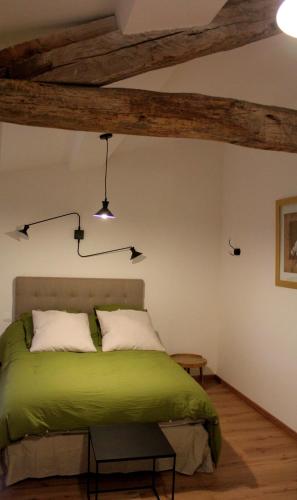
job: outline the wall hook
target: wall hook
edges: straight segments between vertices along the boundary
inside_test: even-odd
[[[229,240],[229,246],[232,248],[233,252],[229,252],[231,256],[240,256],[241,254],[241,250],[240,248],[236,248],[232,245],[231,240],[230,238]]]

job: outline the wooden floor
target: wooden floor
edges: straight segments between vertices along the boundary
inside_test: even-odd
[[[223,446],[221,460],[218,468],[214,474],[199,474],[189,477],[177,474],[176,489],[176,500],[286,500],[297,500],[297,441],[255,411],[223,385],[213,382],[207,389],[220,415],[223,438]],[[5,489],[0,492],[0,500],[40,500],[85,499],[85,476],[66,478],[55,478],[40,480],[27,480]],[[154,499],[150,492],[132,492],[106,493],[99,496],[101,500]],[[161,500],[170,499],[170,483],[171,477],[169,473],[160,473],[158,477],[158,489]]]

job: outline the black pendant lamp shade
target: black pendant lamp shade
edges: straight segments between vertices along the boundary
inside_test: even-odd
[[[108,140],[112,137],[112,133],[108,133],[100,135],[100,139],[102,140],[106,140],[106,152],[105,173],[105,198],[102,202],[102,208],[97,211],[94,215],[96,217],[104,219],[111,219],[115,218],[115,217],[112,212],[108,209],[109,202],[107,199],[107,179],[108,157]]]
[[[94,214],[95,217],[100,217],[98,218],[106,219],[115,218],[115,217],[109,209],[108,210],[109,201],[105,199],[105,200],[102,201],[102,207],[99,211]]]

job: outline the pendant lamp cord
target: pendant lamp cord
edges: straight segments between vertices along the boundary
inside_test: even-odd
[[[105,202],[107,199],[107,176],[108,160],[108,138],[106,138],[106,157],[105,174]]]

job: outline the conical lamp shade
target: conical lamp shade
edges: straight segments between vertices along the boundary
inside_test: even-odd
[[[142,255],[142,253],[137,251],[134,247],[131,247],[130,250],[131,251],[131,255],[130,260],[133,260]]]
[[[24,227],[23,228],[18,230],[18,233],[21,233],[22,236],[27,238],[29,237],[28,233],[29,225],[24,225]]]
[[[96,217],[104,219],[108,219],[115,218],[115,217],[112,213],[108,208],[109,201],[105,200],[102,203],[102,208],[97,212],[93,215]]]

